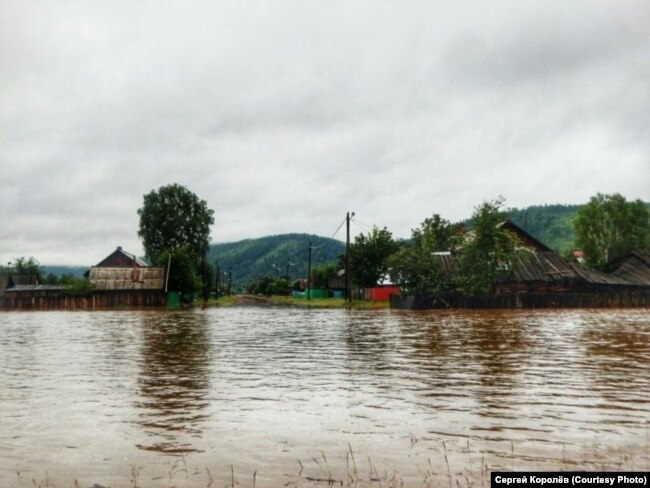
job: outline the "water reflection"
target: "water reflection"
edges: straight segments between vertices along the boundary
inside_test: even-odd
[[[650,315],[647,310],[444,311],[426,312],[284,309],[222,307],[185,312],[0,313],[0,452],[0,486],[12,486],[16,470],[59,471],[58,485],[65,486],[81,466],[95,480],[116,486],[128,485],[128,478],[116,481],[101,473],[128,470],[131,464],[145,465],[160,481],[146,486],[169,486],[166,476],[178,453],[191,452],[194,465],[220,469],[230,463],[247,463],[248,473],[258,469],[271,481],[257,486],[279,486],[288,480],[277,473],[295,473],[296,460],[325,452],[333,468],[346,469],[345,453],[350,445],[376,459],[387,459],[387,467],[415,473],[429,459],[443,459],[441,441],[445,439],[453,469],[463,467],[470,457],[499,465],[507,455],[507,468],[567,469],[566,459],[582,462],[568,467],[592,468],[612,459],[611,452],[629,456],[648,452],[650,416]],[[627,464],[637,469],[648,465],[647,455]],[[522,462],[512,467],[513,452]]]
[[[639,328],[637,322],[620,320],[614,323],[604,323],[596,320],[582,331],[582,340],[585,345],[589,370],[595,373],[590,376],[592,387],[608,402],[604,406],[609,409],[616,407],[630,410],[634,416],[643,411],[647,416],[650,412],[645,392],[650,391],[650,364],[649,360],[650,340],[650,330]],[[643,370],[647,374],[637,374]]]
[[[142,395],[135,404],[139,412],[137,422],[144,430],[151,442],[137,445],[141,449],[171,453],[192,452],[197,451],[191,438],[200,438],[202,433],[201,425],[209,416],[206,410],[209,404],[210,378],[210,348],[208,326],[204,313],[198,312],[189,314],[168,314],[163,317],[155,315],[144,316],[141,322],[141,338],[138,383]]]
[[[468,329],[468,345],[474,358],[470,360],[479,366],[477,373],[481,384],[489,396],[507,394],[516,386],[518,373],[523,367],[527,357],[526,351],[527,343],[521,318],[503,313],[487,313],[473,321]]]

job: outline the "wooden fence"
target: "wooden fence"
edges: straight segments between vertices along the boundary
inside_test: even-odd
[[[35,310],[93,310],[123,308],[158,307],[165,307],[167,303],[166,292],[159,290],[130,290],[126,291],[118,290],[95,290],[91,294],[78,296],[61,294],[62,292],[44,291],[19,292],[6,290],[4,300],[4,309]]]
[[[603,292],[534,293],[504,294],[468,297],[456,294],[428,295],[391,295],[390,302],[392,308],[412,310],[439,309],[451,308],[472,309],[563,308],[623,308],[650,307],[650,289],[631,289]]]

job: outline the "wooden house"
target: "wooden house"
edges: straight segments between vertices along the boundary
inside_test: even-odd
[[[66,287],[59,285],[52,285],[36,284],[28,285],[16,285],[6,290],[4,300],[4,307],[11,309],[51,309],[66,308],[57,306],[58,305]]]
[[[501,308],[590,307],[650,306],[650,251],[633,252],[612,263],[603,271],[590,268],[559,255],[522,229],[509,221],[502,224],[515,237],[518,244],[510,262],[504,265],[497,275],[494,285],[494,293],[488,296],[472,297],[463,296],[453,291],[458,275],[458,258],[463,249],[456,253],[437,253],[433,255],[433,263],[442,279],[452,291],[439,296],[391,297],[391,304],[398,308],[437,308],[446,307],[477,308]]]
[[[81,289],[57,285],[15,284],[5,291],[4,303],[7,308],[52,310],[56,309],[73,310],[78,309],[87,310],[123,307],[163,307],[167,304],[166,283],[166,267],[151,267],[141,260],[118,247],[115,251],[91,268],[88,275],[89,287]]]
[[[149,266],[143,261],[132,254],[125,252],[120,246],[116,250],[90,269],[88,279],[94,288],[93,292],[100,307],[131,306],[164,306],[166,302],[166,268]]]
[[[0,307],[2,304],[2,299],[5,295],[7,289],[14,289],[18,286],[31,285],[31,286],[38,285],[38,276],[34,274],[24,274],[4,273],[0,273]]]

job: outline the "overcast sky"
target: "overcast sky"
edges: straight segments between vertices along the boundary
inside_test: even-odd
[[[1,0],[0,15],[0,264],[19,256],[34,256],[43,264],[95,264],[118,245],[142,255],[137,212],[145,193],[174,181],[188,187],[216,211],[211,240],[218,243],[293,231],[331,236],[349,209],[361,224],[385,226],[402,238],[433,212],[453,221],[470,216],[476,204],[503,194],[509,207],[553,203],[583,203],[596,193],[620,192],[629,199],[650,200],[650,4],[647,0],[433,1],[175,1],[40,2]]]

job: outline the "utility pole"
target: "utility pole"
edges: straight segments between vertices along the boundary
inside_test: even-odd
[[[206,304],[208,299],[209,285],[208,281],[206,279],[206,263],[205,256],[201,257],[200,270],[201,274],[202,292],[202,297],[204,305]]]
[[[228,296],[231,296],[232,275],[232,267],[229,268],[228,283]]]
[[[307,299],[310,300],[311,298],[311,274],[312,252],[312,244],[310,240],[309,242],[308,257],[308,267],[307,288]]]
[[[215,270],[216,274],[215,287],[215,299],[218,299],[219,295],[220,274],[220,267],[218,264],[218,260],[215,260]]]
[[[356,214],[348,212],[346,215],[346,244],[345,267],[345,298],[350,304],[352,300],[352,296],[350,288],[350,277],[351,273],[350,268],[350,219]]]
[[[286,274],[287,287],[286,296],[290,295],[289,294],[289,291],[291,287],[290,282],[289,273],[289,269],[290,263],[291,262],[287,261]]]

